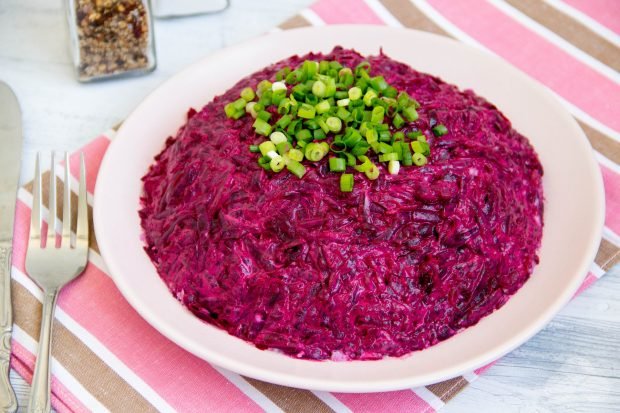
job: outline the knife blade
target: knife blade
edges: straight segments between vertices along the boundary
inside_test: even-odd
[[[7,84],[0,81],[0,145],[2,149],[0,153],[0,408],[2,412],[15,412],[17,408],[17,401],[9,380],[10,364],[12,324],[11,283],[11,264],[14,218],[22,151],[22,138],[21,111],[16,96]]]

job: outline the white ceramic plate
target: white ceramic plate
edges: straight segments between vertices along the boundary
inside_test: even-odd
[[[368,392],[400,389],[437,382],[477,368],[509,352],[543,328],[576,291],[594,257],[600,239],[604,213],[604,196],[601,176],[588,142],[575,121],[552,95],[539,85],[500,59],[452,40],[422,32],[373,26],[330,26],[302,29],[267,35],[216,53],[193,65],[166,82],[141,103],[123,124],[102,163],[95,193],[95,227],[101,252],[118,287],[127,300],[151,325],[180,346],[211,363],[254,378],[294,387],[343,392]],[[472,327],[442,343],[404,358],[375,361],[342,362],[297,360],[271,351],[263,351],[199,320],[172,297],[144,251],[138,214],[142,177],[168,136],[173,135],[184,122],[188,107],[200,108],[239,79],[271,63],[291,55],[315,51],[329,52],[335,45],[354,48],[364,54],[377,54],[381,47],[391,57],[409,64],[416,69],[437,75],[464,88],[471,88],[494,103],[510,118],[517,129],[531,140],[544,167],[545,224],[539,264],[531,278],[503,307]]]

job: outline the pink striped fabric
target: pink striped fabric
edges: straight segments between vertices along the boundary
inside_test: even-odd
[[[592,69],[537,34],[529,30],[487,2],[479,0],[464,2],[457,2],[449,0],[429,0],[429,4],[462,30],[492,51],[549,87],[574,105],[580,108],[594,118],[620,132],[620,85]]]
[[[574,7],[620,35],[620,2],[616,0],[563,0],[563,2]]]
[[[162,336],[149,325],[128,305],[104,270],[91,262],[84,275],[66,288],[58,305],[79,327],[86,329],[96,342],[115,357],[115,361],[109,361],[104,354],[98,354],[134,391],[160,410],[171,409],[187,412],[208,410],[216,412],[235,411],[261,411],[261,407],[276,405],[286,411],[324,411],[327,405],[316,408],[291,402],[295,397],[319,400],[309,392],[293,395],[279,395],[279,390],[262,386],[258,383],[238,377],[251,391],[232,382],[207,363],[186,352]],[[490,4],[482,1],[458,2],[446,0],[429,0],[428,4],[442,16],[485,47],[495,52],[538,80],[609,128],[620,130],[620,88],[618,84],[590,68],[560,48],[511,18]],[[370,394],[333,394],[338,403],[354,412],[425,412],[436,410],[413,390]],[[336,1],[320,0],[310,8],[326,24],[343,23],[360,23],[383,24],[382,18],[373,11],[382,4],[394,4],[396,0],[383,1],[344,0]],[[620,176],[610,168],[602,167],[607,197],[607,211],[606,224],[611,231],[620,234]],[[30,210],[27,204],[20,201],[17,208],[13,266],[23,272]],[[103,134],[83,148],[87,161],[88,191],[93,192],[100,163],[111,140]],[[54,395],[53,405],[60,412],[83,412],[89,410],[59,378],[55,377],[52,383]],[[13,367],[29,381],[33,368],[33,355],[19,342],[15,340]],[[565,0],[570,4],[602,22],[605,9],[620,4],[610,1]],[[79,165],[77,155],[73,154],[71,173],[77,178]],[[590,272],[579,292],[598,279]],[[251,396],[252,391],[266,394],[267,404],[261,404],[260,397]],[[132,377],[123,376],[119,363],[131,371]],[[483,374],[490,365],[473,371],[472,377]],[[163,402],[159,404],[148,391],[154,392]],[[438,406],[445,399],[437,397]]]
[[[320,16],[323,21],[328,24],[383,24],[382,20],[363,2],[356,0],[340,0],[336,1],[328,0],[319,0],[312,5],[311,9]]]
[[[615,233],[620,234],[620,174],[617,173],[606,167],[601,167],[605,187],[607,208],[606,206],[606,225],[614,231]]]

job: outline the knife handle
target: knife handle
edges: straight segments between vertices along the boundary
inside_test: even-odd
[[[0,328],[0,412],[5,413],[14,413],[17,409],[17,400],[9,379],[11,348],[12,318],[11,293],[11,263],[12,247],[0,247],[0,318],[3,322]]]

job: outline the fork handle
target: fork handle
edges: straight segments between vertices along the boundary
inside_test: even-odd
[[[51,408],[50,400],[51,396],[50,381],[50,366],[51,348],[52,328],[56,303],[58,295],[58,288],[50,291],[44,290],[44,297],[40,335],[39,340],[38,353],[36,362],[28,408],[28,413],[45,413],[50,412]]]
[[[11,277],[10,275],[12,248],[4,246],[0,248],[0,307],[1,305],[0,326],[0,412],[5,413],[11,413],[17,411],[17,403],[15,394],[9,379],[11,348],[12,318],[11,295],[10,289]]]

